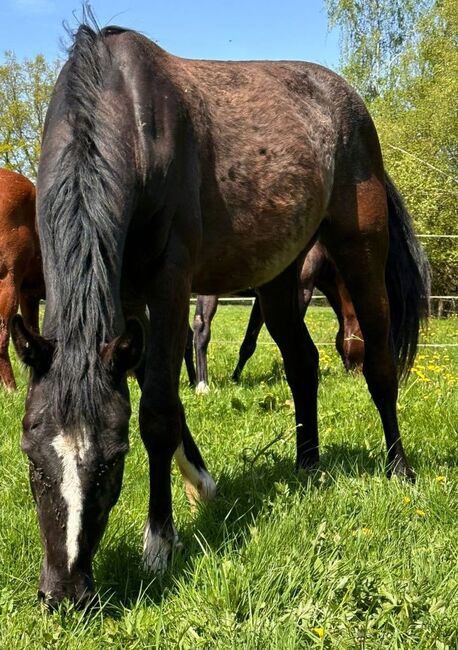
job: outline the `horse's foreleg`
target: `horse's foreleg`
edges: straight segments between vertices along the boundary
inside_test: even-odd
[[[144,537],[144,565],[154,571],[164,570],[168,558],[177,542],[177,534],[173,523],[170,475],[172,459],[175,453],[181,469],[188,481],[195,485],[196,495],[209,496],[209,476],[199,452],[186,426],[183,409],[178,394],[179,376],[184,352],[188,320],[190,283],[187,277],[178,275],[178,264],[171,269],[166,269],[155,279],[148,302],[149,312],[156,315],[151,321],[151,332],[147,344],[147,353],[142,381],[142,394],[140,406],[140,425],[141,435],[148,454],[150,470],[150,496],[148,516]]]
[[[0,280],[0,383],[8,390],[16,390],[16,384],[9,356],[8,350],[11,319],[17,311],[18,305],[17,291],[12,278],[8,273],[4,279]]]
[[[205,393],[209,391],[208,380],[207,351],[211,336],[211,323],[216,311],[218,303],[217,296],[197,296],[196,311],[193,323],[194,337],[194,344],[196,356],[197,378],[196,393]]]
[[[261,309],[259,297],[256,296],[251,312],[245,336],[240,348],[238,362],[232,376],[233,381],[238,382],[243,369],[248,361],[255,352],[258,337],[264,321]]]
[[[258,290],[265,321],[269,332],[279,347],[284,361],[286,377],[292,392],[295,406],[296,422],[297,467],[307,468],[317,463],[319,459],[317,415],[318,365],[318,352],[308,332],[299,309],[298,295],[297,267],[295,263],[272,281]]]

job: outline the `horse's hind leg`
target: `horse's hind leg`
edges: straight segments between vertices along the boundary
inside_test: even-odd
[[[197,376],[197,381],[196,392],[201,394],[209,391],[208,380],[207,351],[211,336],[211,323],[216,311],[218,303],[218,296],[202,296],[198,295],[196,305],[196,311],[193,323],[194,337],[194,344],[196,356]]]
[[[39,333],[39,304],[40,300],[35,296],[21,292],[20,297],[20,309],[25,323],[34,333]]]
[[[193,343],[193,332],[191,327],[188,327],[187,337],[184,358],[186,368],[190,387],[195,387],[197,378],[194,364]]]
[[[298,294],[297,264],[295,262],[279,276],[269,283],[258,289],[263,314],[268,331],[279,347],[283,358],[287,380],[292,392],[295,406],[296,424],[296,443],[297,447],[296,466],[306,468],[315,465],[319,459],[317,419],[318,363],[318,352],[308,332],[299,309]]]
[[[333,201],[339,207],[332,211],[328,220],[322,224],[322,237],[338,267],[350,294],[363,335],[365,347],[363,371],[370,393],[381,417],[388,453],[388,474],[393,473],[414,480],[415,476],[407,461],[402,444],[397,420],[396,405],[398,390],[397,369],[391,340],[389,299],[385,282],[385,270],[388,246],[388,232],[386,198],[384,185],[372,177],[369,181],[341,192]],[[343,214],[342,206],[352,206]]]
[[[8,352],[11,319],[17,311],[18,305],[18,299],[16,289],[12,275],[8,273],[4,277],[0,279],[0,383],[8,390],[16,390],[16,384]]]
[[[363,366],[364,354],[364,342],[363,337],[354,308],[353,304],[341,277],[338,274],[336,289],[339,293],[341,302],[341,317],[342,321],[340,329],[336,336],[336,347],[344,363],[345,368],[350,371],[353,370],[361,371]]]
[[[233,381],[238,382],[243,369],[248,361],[255,352],[258,337],[264,321],[260,305],[259,297],[256,297],[255,301],[252,307],[248,324],[244,339],[239,350],[239,359],[232,376]]]
[[[329,262],[327,272],[318,278],[316,285],[319,290],[325,295],[335,313],[339,326],[335,340],[336,348],[341,358],[346,370],[362,370],[362,366],[364,357],[364,343],[352,302],[342,278],[336,268],[333,262]]]

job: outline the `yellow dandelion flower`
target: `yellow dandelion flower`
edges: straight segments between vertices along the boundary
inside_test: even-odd
[[[365,527],[361,528],[361,533],[366,536],[371,536],[373,533],[372,529],[368,527]]]
[[[446,476],[440,475],[439,475],[435,477],[435,480],[438,482],[442,482],[442,483],[446,481]]]
[[[411,503],[411,497],[407,496],[403,496],[403,502],[406,506],[407,505]]]
[[[323,639],[325,632],[324,628],[320,627],[315,627],[311,630],[321,639]]]
[[[415,509],[415,513],[420,517],[424,517],[426,515],[425,511],[424,511],[420,509]]]

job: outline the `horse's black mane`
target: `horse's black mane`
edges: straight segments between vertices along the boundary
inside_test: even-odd
[[[83,22],[74,35],[62,79],[72,137],[59,156],[52,186],[43,201],[40,222],[41,237],[48,283],[53,305],[51,329],[57,342],[56,350],[50,375],[55,387],[53,394],[55,415],[66,425],[91,424],[99,421],[108,387],[108,377],[100,357],[100,345],[115,335],[115,319],[119,311],[115,303],[119,288],[112,285],[116,279],[115,266],[119,265],[120,247],[118,226],[120,182],[112,164],[102,152],[104,142],[116,142],[117,137],[104,113],[101,97],[105,73],[111,63],[109,51],[103,40],[103,32],[86,24],[86,13]]]

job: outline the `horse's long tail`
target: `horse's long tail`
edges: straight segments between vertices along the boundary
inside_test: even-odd
[[[415,235],[411,219],[399,193],[389,176],[385,173],[385,182],[387,195],[389,218],[389,250],[386,271],[386,279],[391,315],[391,330],[395,353],[397,358],[399,377],[405,378],[414,362],[418,341],[420,325],[427,320],[429,314],[430,268],[426,256]]]

